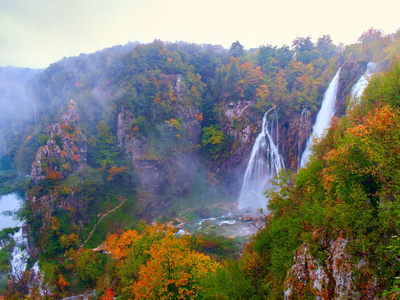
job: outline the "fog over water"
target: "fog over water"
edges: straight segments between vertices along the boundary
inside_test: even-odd
[[[5,228],[21,226],[22,222],[18,220],[15,220],[16,214],[18,210],[24,202],[24,198],[20,194],[16,193],[9,194],[0,196],[0,230]]]

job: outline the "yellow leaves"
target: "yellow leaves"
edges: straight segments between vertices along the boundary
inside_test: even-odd
[[[348,132],[354,136],[362,138],[363,140],[367,140],[365,138],[373,133],[378,134],[384,134],[388,131],[392,131],[392,126],[394,126],[396,121],[398,118],[392,108],[388,105],[384,105],[383,107],[376,107],[373,113],[369,112],[367,117],[362,118],[362,123],[358,125],[348,129]]]
[[[60,243],[63,248],[67,249],[72,247],[76,247],[78,245],[79,241],[79,239],[77,235],[72,233],[72,234],[68,235],[70,236],[64,235],[60,236]]]
[[[189,244],[187,239],[178,239],[171,232],[156,244],[155,242],[149,250],[150,258],[145,265],[141,265],[139,275],[139,280],[134,283],[132,290],[136,299],[149,298],[168,299],[172,298],[183,299],[192,299],[197,290],[201,289],[199,282],[200,279],[206,277],[210,272],[214,272],[219,263],[212,261],[209,257],[190,249]]]
[[[177,99],[174,95],[173,89],[171,87],[169,90],[169,98],[170,102],[172,102],[176,100]]]
[[[200,280],[206,277],[210,272],[214,272],[218,264],[205,255],[197,252],[191,249],[190,237],[185,236],[178,238],[175,235],[176,229],[162,224],[157,224],[150,226],[144,224],[140,231],[130,230],[120,234],[113,234],[109,236],[104,244],[106,251],[112,255],[113,259],[117,260],[115,263],[116,267],[122,271],[119,274],[121,280],[127,284],[122,290],[125,298],[144,299],[193,299],[200,288]]]
[[[59,229],[60,225],[59,220],[58,222],[57,218],[53,217],[51,217],[51,224],[50,222],[51,229],[55,230],[56,232]]]
[[[167,124],[171,129],[175,128],[176,130],[180,130],[182,127],[182,121],[179,117],[178,119],[171,118],[170,120],[166,120],[165,123],[167,123]]]
[[[262,100],[266,99],[269,95],[269,89],[267,85],[263,84],[264,85],[260,85],[260,87],[256,88],[256,96],[261,98]]]
[[[207,175],[207,182],[212,186],[213,186],[219,183],[219,180],[215,177],[216,175],[216,173],[212,172],[208,172]]]

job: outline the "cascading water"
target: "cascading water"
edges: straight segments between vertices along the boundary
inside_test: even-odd
[[[373,74],[378,71],[378,66],[377,64],[373,62],[368,62],[366,72],[362,75],[356,84],[352,87],[351,94],[351,99],[353,100],[353,104],[359,103],[358,102],[368,84],[370,79],[372,75]]]
[[[306,139],[305,135],[307,134],[306,130],[303,129],[305,129],[304,126],[307,126],[310,121],[310,113],[308,109],[306,107],[302,112],[300,118],[299,130],[298,143],[297,162],[297,169],[298,171],[300,167],[301,157],[301,147],[303,143]]]
[[[335,105],[338,86],[339,80],[340,68],[339,68],[328,87],[325,93],[320,110],[317,115],[315,125],[314,123],[312,134],[308,139],[306,148],[302,156],[301,160],[300,167],[304,167],[308,160],[311,153],[311,147],[314,139],[320,137],[329,126],[332,118],[335,112]]]
[[[280,169],[284,168],[284,163],[279,151],[279,142],[278,115],[276,109],[271,116],[269,113],[274,109],[270,109],[263,117],[261,132],[256,139],[251,152],[250,159],[248,163],[243,182],[241,191],[238,202],[238,210],[250,210],[254,212],[260,208],[265,209],[266,207],[266,199],[263,193],[268,188],[272,187],[270,181]]]
[[[15,243],[14,249],[13,249],[11,257],[11,276],[13,276],[16,281],[19,281],[22,277],[22,276],[26,269],[27,263],[28,258],[30,257],[27,250],[23,247],[27,245],[27,241],[26,237],[23,237],[22,230],[22,226],[19,231],[15,233],[12,237]]]

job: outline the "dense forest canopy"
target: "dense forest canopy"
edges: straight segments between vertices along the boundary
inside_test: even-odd
[[[30,253],[39,263],[44,276],[43,281],[30,282],[28,271],[22,278],[11,280],[1,288],[7,299],[55,299],[96,289],[96,297],[103,299],[160,299],[309,299],[396,297],[400,269],[398,232],[399,224],[399,167],[400,43],[400,31],[387,35],[375,28],[362,33],[357,43],[348,46],[333,44],[330,35],[321,36],[315,44],[310,37],[297,37],[290,46],[278,47],[266,44],[247,52],[238,40],[228,50],[218,46],[156,41],[149,44],[132,43],[60,60],[44,70],[28,71],[22,82],[27,82],[28,95],[14,97],[30,108],[11,127],[4,117],[0,124],[2,133],[1,148],[3,193],[16,189],[26,189],[26,203],[19,215],[27,221]],[[252,145],[261,127],[261,119],[268,109],[276,109],[280,134],[278,141],[286,168],[279,173],[275,182],[276,188],[266,192],[265,226],[245,244],[244,249],[238,249],[238,241],[213,234],[176,235],[173,225],[195,217],[208,218],[216,202],[227,202],[232,206],[236,200]],[[335,116],[325,137],[316,141],[309,163],[298,171],[299,160],[327,87],[339,68],[341,68]],[[369,62],[377,63],[380,72],[373,76],[361,99],[352,102],[351,89],[365,72]],[[30,174],[30,179],[11,184],[8,171]],[[303,133],[299,133],[304,111],[311,118]],[[165,222],[171,225],[148,225],[140,220]],[[2,67],[0,75],[11,78],[7,70]],[[6,248],[0,251],[1,259],[9,255]],[[347,283],[339,287],[339,276]]]

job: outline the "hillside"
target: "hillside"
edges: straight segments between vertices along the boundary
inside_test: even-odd
[[[393,289],[399,271],[397,238],[398,224],[398,131],[400,92],[400,32],[385,36],[378,30],[371,29],[362,34],[357,44],[335,46],[329,36],[323,36],[314,44],[309,37],[295,39],[291,47],[262,46],[247,52],[238,41],[227,50],[215,46],[155,41],[149,44],[128,44],[77,57],[65,58],[36,73],[28,83],[30,101],[35,104],[34,118],[16,120],[24,129],[5,139],[3,154],[19,172],[30,174],[30,181],[26,183],[26,204],[20,214],[27,222],[30,255],[39,260],[45,283],[51,287],[46,297],[58,298],[95,289],[105,300],[116,294],[118,299],[172,297],[180,295],[182,299],[260,299],[357,298],[374,299]],[[144,225],[155,220],[176,225],[193,217],[206,218],[214,216],[210,204],[223,203],[223,212],[235,212],[236,203],[253,146],[262,128],[262,120],[267,110],[268,133],[282,160],[282,170],[273,169],[272,175],[278,174],[274,189],[268,190],[268,208],[264,208],[265,226],[239,252],[233,240],[211,235],[176,236],[173,228],[161,225]],[[305,149],[325,92],[340,67],[334,117],[326,137],[315,142],[309,161],[304,168],[299,168],[301,156]],[[380,67],[360,99],[351,98],[352,89],[366,71],[370,61]],[[25,280],[10,282],[6,294],[11,299],[26,297]]]

